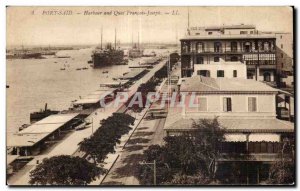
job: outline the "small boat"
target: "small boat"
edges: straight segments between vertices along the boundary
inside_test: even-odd
[[[70,58],[70,56],[57,56],[57,58]]]
[[[29,124],[23,124],[20,128],[19,126],[19,131],[21,131],[26,128],[30,126]]]
[[[108,73],[108,71],[104,71],[101,73]]]
[[[56,61],[53,63],[58,63]]]
[[[76,70],[81,70],[81,68],[77,68]]]
[[[9,88],[9,85],[6,85],[6,88]]]
[[[87,63],[91,64],[92,62],[93,64],[92,60],[89,60]]]
[[[82,70],[87,70],[88,68],[87,67],[83,67]]]
[[[60,68],[60,70],[65,70],[65,68]]]

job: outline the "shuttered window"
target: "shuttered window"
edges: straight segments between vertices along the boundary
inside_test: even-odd
[[[203,97],[199,97],[201,98],[198,98],[198,111],[207,111],[207,98]]]
[[[257,111],[257,106],[256,97],[248,97],[248,110],[249,112],[253,112]]]
[[[232,105],[231,98],[227,97],[223,98],[223,111],[227,112],[232,111]]]

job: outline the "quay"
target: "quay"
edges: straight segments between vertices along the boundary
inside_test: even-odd
[[[120,111],[123,105],[119,105],[121,106],[117,108],[113,107],[109,108],[95,108],[88,117],[84,119],[91,122],[91,127],[83,129],[79,131],[73,131],[67,136],[62,140],[56,144],[54,148],[44,154],[40,155],[32,156],[33,159],[28,163],[21,169],[8,179],[8,184],[15,185],[28,185],[30,178],[30,171],[34,169],[38,163],[45,158],[49,158],[54,156],[63,155],[71,155],[78,154],[79,148],[79,143],[83,141],[86,138],[90,137],[100,126],[100,121],[110,116],[114,113]],[[153,77],[156,72],[166,65],[166,59],[161,61],[161,62],[154,66],[152,70],[145,74],[142,78],[137,80],[128,90],[129,95],[133,95],[137,90],[140,85],[148,81]],[[74,119],[77,115],[77,113],[74,113]],[[135,76],[139,74],[137,72]],[[115,100],[112,100],[113,104]],[[93,99],[91,95],[91,100]],[[132,74],[129,76],[133,76]],[[86,101],[89,99],[85,99]]]

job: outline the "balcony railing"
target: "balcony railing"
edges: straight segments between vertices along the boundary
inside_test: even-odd
[[[233,54],[250,53],[275,53],[275,50],[254,50],[236,49],[222,49],[216,50],[213,48],[204,48],[206,49],[198,50],[184,50],[183,48],[182,53],[185,54],[208,54],[206,53],[215,54],[221,54],[219,53],[226,54]]]

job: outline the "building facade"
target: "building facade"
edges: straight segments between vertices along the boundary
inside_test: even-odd
[[[164,129],[167,135],[174,136],[184,134],[192,135],[196,129],[193,129],[193,123],[201,119],[212,119],[217,118],[220,125],[225,131],[225,140],[218,145],[220,149],[220,155],[217,161],[215,169],[217,174],[226,178],[226,169],[231,172],[232,165],[241,166],[252,169],[251,172],[246,169],[241,170],[242,177],[240,183],[251,184],[257,184],[261,183],[268,178],[267,173],[271,164],[281,159],[284,148],[288,141],[294,142],[294,127],[293,123],[277,119],[276,116],[277,95],[282,92],[278,89],[273,88],[261,82],[247,79],[211,78],[200,76],[194,76],[192,77],[180,79],[178,83],[178,92],[184,93],[186,102],[180,112],[175,109],[170,108],[167,118]],[[195,106],[190,108],[191,99]],[[180,97],[178,101],[182,101]]]
[[[217,77],[236,78],[253,79],[259,81],[275,82],[276,80],[277,69],[276,62],[276,39],[275,35],[265,34],[259,34],[253,25],[234,25],[232,26],[211,27],[201,28],[191,28],[186,37],[181,39],[181,66],[182,68],[181,77],[189,77],[199,75],[216,78]]]

